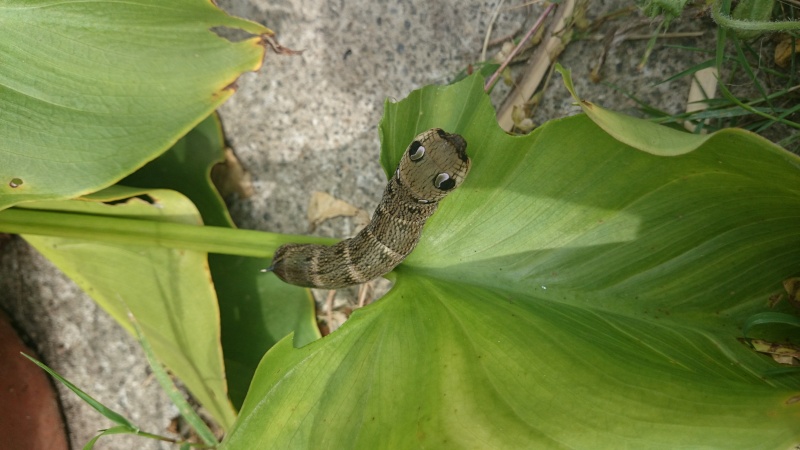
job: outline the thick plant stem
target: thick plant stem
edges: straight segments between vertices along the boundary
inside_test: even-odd
[[[206,252],[265,258],[271,256],[278,246],[288,242],[332,244],[336,241],[332,239],[298,235],[286,235],[275,233],[207,226],[196,226],[177,223],[50,211],[10,208],[0,212],[0,232],[16,234],[28,234],[79,239],[120,244],[155,246]]]

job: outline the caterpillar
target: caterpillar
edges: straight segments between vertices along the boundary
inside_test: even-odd
[[[381,200],[374,213],[370,224],[353,237],[331,246],[311,244],[284,244],[274,253],[272,266],[265,271],[272,271],[284,282],[300,286],[329,289],[337,289],[366,282],[390,272],[410,254],[419,241],[425,221],[437,210],[439,201],[463,182],[470,168],[471,162],[466,152],[467,143],[460,135],[447,133],[441,129],[435,128],[417,135],[405,151],[392,178],[388,182]]]

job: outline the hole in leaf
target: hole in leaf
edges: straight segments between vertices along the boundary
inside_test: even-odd
[[[253,34],[238,28],[234,28],[223,26],[219,26],[215,27],[211,27],[209,30],[216,34],[220,37],[234,43],[243,41],[251,38],[254,36]]]
[[[157,205],[157,201],[150,196],[146,194],[142,194],[134,197],[131,197],[114,200],[103,202],[104,204],[113,206],[123,204],[129,203],[128,202],[133,199],[138,199],[143,201],[152,205]]]
[[[19,178],[11,178],[13,179],[9,182],[9,186],[12,188],[16,188],[22,185],[23,184],[23,180]]]

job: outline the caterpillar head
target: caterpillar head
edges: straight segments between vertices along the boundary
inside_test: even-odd
[[[410,197],[420,203],[436,203],[463,182],[470,168],[470,160],[466,153],[467,142],[459,135],[448,133],[438,128],[434,128],[416,136],[405,152],[399,164],[395,175]]]

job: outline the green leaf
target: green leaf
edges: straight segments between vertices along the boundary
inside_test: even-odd
[[[574,88],[569,71],[556,63],[556,69],[564,78],[565,85],[574,99],[578,101],[583,111],[598,125],[606,132],[621,142],[655,155],[666,156],[677,156],[694,150],[710,137],[708,135],[690,134],[659,125],[648,121],[632,121],[630,117],[614,111],[607,110],[595,104],[580,98]]]
[[[108,186],[160,154],[234,93],[232,84],[242,72],[255,70],[260,66],[264,50],[261,36],[273,33],[259,24],[228,16],[206,0],[53,1],[37,0],[6,0],[0,7],[0,49],[4,68],[0,75],[0,209],[19,203],[37,200],[73,198]],[[238,28],[256,36],[233,43],[215,34],[213,27]]]
[[[209,276],[205,253],[136,244],[94,242],[81,239],[37,236],[25,234],[24,238],[86,291],[90,296],[133,334],[128,317],[129,311],[136,317],[159,359],[181,380],[198,400],[225,429],[233,423],[235,413],[228,399],[220,342],[219,315],[216,296]],[[200,224],[200,218],[194,206],[183,196],[173,191],[152,190],[144,192],[150,202],[134,197],[115,204],[87,201],[64,201],[64,206],[80,211],[86,219],[102,222],[104,215],[113,223],[114,217],[150,218],[152,222],[173,222],[185,224]],[[128,195],[141,195],[141,190],[128,188]],[[116,188],[120,194],[126,193],[124,188]]]
[[[525,137],[511,137],[498,128],[480,77],[471,77],[450,87],[428,87],[387,108],[382,126],[384,168],[389,174],[411,136],[432,125],[464,135],[474,165],[465,183],[445,199],[426,227],[418,248],[396,270],[396,285],[383,299],[355,312],[345,325],[327,337],[297,350],[285,339],[266,353],[235,424],[222,448],[682,448],[789,448],[800,443],[800,378],[790,376],[768,379],[761,376],[776,365],[738,341],[745,319],[766,309],[770,295],[782,290],[781,282],[796,273],[800,254],[800,160],[748,131],[724,130],[704,138],[672,136],[658,128],[668,141],[654,143],[640,132],[646,122],[593,109],[599,123],[616,131],[613,135],[584,115],[551,121]]]
[[[767,325],[787,325],[800,328],[800,317],[786,313],[770,312],[764,312],[755,314],[747,319],[743,325],[742,330],[742,336],[749,339],[751,329],[755,327]]]

